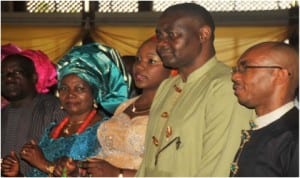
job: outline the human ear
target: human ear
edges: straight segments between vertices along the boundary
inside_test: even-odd
[[[199,38],[201,42],[204,42],[210,39],[211,39],[212,32],[210,27],[207,25],[202,26],[199,30]]]
[[[281,70],[277,70],[277,76],[276,80],[280,83],[286,83],[288,81],[291,74],[287,69],[279,69]]]
[[[36,73],[35,72],[32,76],[32,79],[33,83],[37,83],[38,79],[38,77]]]

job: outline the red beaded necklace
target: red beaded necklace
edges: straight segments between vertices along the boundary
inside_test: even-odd
[[[84,131],[91,121],[95,115],[97,111],[94,108],[88,115],[87,117],[82,124],[81,124],[76,133],[79,134],[80,134]],[[57,139],[60,134],[62,130],[69,121],[69,118],[67,117],[65,117],[57,127],[55,127],[51,135],[52,139]]]

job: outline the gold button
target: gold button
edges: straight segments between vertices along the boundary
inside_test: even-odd
[[[167,126],[166,131],[166,137],[169,138],[172,134],[172,127],[171,126]]]
[[[161,117],[166,118],[170,117],[169,116],[168,112],[163,112],[161,115]]]
[[[158,146],[159,142],[157,138],[154,136],[152,136],[152,141],[155,146]]]
[[[181,93],[182,91],[181,87],[180,89],[175,83],[174,87],[176,92]]]

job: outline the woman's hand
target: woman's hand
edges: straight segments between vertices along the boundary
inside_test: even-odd
[[[20,167],[20,163],[18,158],[15,152],[13,150],[11,153],[3,158],[1,165],[1,174],[4,176],[13,177],[17,177],[19,175]]]
[[[82,168],[86,169],[87,175],[87,176],[100,177],[118,177],[119,173],[119,168],[115,167],[107,162],[103,160],[94,158],[95,159],[89,159],[86,161],[82,162]]]
[[[45,168],[47,167],[48,163],[48,162],[44,156],[43,152],[34,140],[31,140],[31,141],[25,144],[21,150],[20,154],[21,158],[25,160],[33,166],[45,172]]]
[[[55,164],[54,175],[57,176],[61,177],[62,175],[63,177],[70,176],[78,176],[78,174],[77,161],[73,160],[71,159],[73,158],[66,157],[62,157],[56,161]]]

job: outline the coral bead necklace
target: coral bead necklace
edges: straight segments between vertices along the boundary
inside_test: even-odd
[[[62,130],[66,125],[69,121],[70,119],[67,117],[65,117],[59,124],[58,126],[54,128],[53,132],[51,134],[51,138],[53,139],[57,139],[59,136]],[[97,112],[94,108],[88,115],[86,119],[84,121],[80,126],[76,132],[77,134],[81,134],[86,128],[92,120]]]

